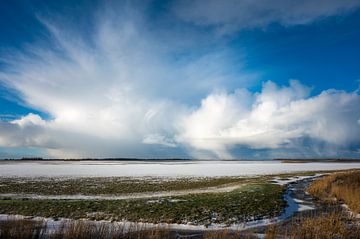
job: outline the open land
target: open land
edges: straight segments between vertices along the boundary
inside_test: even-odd
[[[94,234],[99,233],[99,227],[108,232],[108,238],[178,238],[182,236],[189,238],[255,238],[273,235],[282,238],[288,233],[299,235],[311,231],[310,225],[329,223],[326,218],[332,217],[337,224],[339,238],[359,238],[359,218],[358,220],[360,191],[359,180],[360,170],[351,170],[360,166],[356,163],[341,164],[327,163],[319,170],[307,170],[300,167],[277,174],[280,162],[272,163],[264,163],[256,174],[239,171],[237,175],[223,176],[221,170],[217,175],[207,176],[201,171],[198,175],[170,177],[158,169],[158,175],[130,176],[126,174],[115,177],[112,172],[108,177],[90,176],[73,177],[69,174],[61,175],[40,174],[40,176],[17,174],[1,171],[0,184],[0,237],[5,238],[14,226],[24,227],[24,222],[34,233],[34,228],[42,228],[42,236],[36,238],[50,238],[55,234],[62,235],[57,238],[70,238],[64,234],[84,230]],[[209,167],[205,162],[197,163],[179,163],[184,167],[189,166],[191,172],[195,172],[194,167],[200,168]],[[33,164],[35,171],[42,167],[41,163],[22,163],[18,166]],[[63,167],[65,163],[50,163],[44,165]],[[239,164],[225,162],[226,167],[231,166],[239,169]],[[3,168],[17,164],[12,162],[0,164]],[[313,165],[317,169],[320,163],[310,163],[301,165]],[[250,162],[246,162],[244,168],[253,168]],[[143,164],[133,163],[131,167],[138,166],[143,167]],[[145,163],[149,166],[155,168],[161,164],[154,165]],[[209,162],[211,166],[220,162]],[[171,162],[164,165],[180,164]],[[87,165],[100,165],[96,162]],[[256,167],[260,163],[255,161]]]

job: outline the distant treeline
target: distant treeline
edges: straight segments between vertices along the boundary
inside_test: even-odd
[[[0,160],[15,161],[90,161],[92,160],[97,161],[95,160],[107,161],[155,161],[171,160],[175,161],[185,161],[194,160],[192,159],[170,158],[164,159],[159,159],[151,158],[147,159],[143,158],[88,158],[70,159],[52,158],[32,157],[25,157],[21,158],[10,158],[0,159]]]
[[[10,158],[0,159],[0,160],[15,161],[205,161],[220,160],[218,159],[200,159],[178,158],[77,158],[79,159],[73,158],[65,159],[57,158],[53,158],[31,157],[24,157],[22,158]],[[315,159],[307,158],[299,158],[295,159],[287,158],[277,158],[273,159],[243,159],[223,160],[226,161],[268,161],[270,160],[281,161],[285,163],[297,163],[318,162],[360,162],[360,158],[313,158]]]
[[[310,158],[300,159],[302,158],[294,159],[278,158],[273,160],[280,161],[281,161],[285,163],[298,163],[315,162],[360,162],[360,159],[358,158],[316,158],[312,159]]]

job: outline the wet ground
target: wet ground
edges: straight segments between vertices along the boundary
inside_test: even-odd
[[[283,199],[287,202],[287,206],[284,211],[280,216],[273,218],[251,221],[244,223],[235,224],[225,228],[229,231],[233,230],[235,234],[239,230],[246,232],[247,231],[252,233],[257,237],[262,238],[265,233],[267,227],[271,224],[277,224],[277,228],[281,230],[288,230],[292,223],[299,217],[311,216],[320,214],[329,213],[333,211],[346,210],[344,207],[338,204],[331,205],[322,203],[313,198],[307,193],[307,189],[312,181],[323,176],[321,175],[316,175],[314,176],[298,176],[286,178],[275,178],[272,182],[276,184],[287,185],[287,189]],[[171,225],[163,226],[167,228],[171,227],[171,233],[178,238],[192,238],[194,239],[201,238],[204,233],[209,230],[218,230],[225,229],[218,225],[210,225],[206,228],[187,225]],[[59,225],[59,222],[49,221],[50,226]]]

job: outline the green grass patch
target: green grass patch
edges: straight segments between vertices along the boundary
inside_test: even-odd
[[[208,224],[212,222],[221,223],[232,223],[267,217],[275,216],[281,213],[286,204],[283,199],[284,187],[267,183],[260,183],[258,184],[250,184],[228,193],[215,193],[197,194],[174,197],[165,197],[156,199],[126,200],[20,200],[11,199],[7,200],[0,200],[0,213],[7,214],[18,214],[30,216],[57,217],[61,217],[78,219],[83,218],[95,220],[123,220],[149,222],[158,223],[162,222],[173,223],[185,223],[192,222],[195,224]]]
[[[250,178],[229,177],[213,178],[182,178],[165,180],[167,179],[147,178],[143,179],[114,177],[94,177],[90,178],[71,178],[73,179],[45,178],[34,179],[28,178],[0,178],[0,194],[29,194],[52,195],[72,195],[76,194],[89,195],[98,195],[103,194],[112,195],[116,195],[132,193],[151,192],[165,191],[186,190],[201,188],[221,186],[225,184],[240,183],[246,183],[250,181]]]
[[[187,190],[211,187],[216,187],[230,184],[262,183],[271,180],[275,177],[279,177],[285,180],[286,179],[293,176],[307,176],[314,175],[322,171],[312,172],[303,172],[267,175],[252,177],[207,177],[201,178],[197,177],[183,178],[167,178],[169,179],[148,177],[143,178],[121,177],[96,177],[74,178],[12,178],[0,177],[0,194],[28,194],[51,195],[74,195],[78,194],[85,195],[119,195],[135,193],[152,192],[166,191]]]

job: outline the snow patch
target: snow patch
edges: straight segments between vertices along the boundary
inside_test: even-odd
[[[149,161],[97,161],[74,161],[68,162],[64,161],[28,162],[20,161],[12,162],[6,161],[0,162],[0,177],[173,177],[210,177],[233,176],[251,176],[298,172],[313,171],[338,170],[360,168],[360,163],[283,163],[280,161],[198,161],[163,161],[159,162]]]

